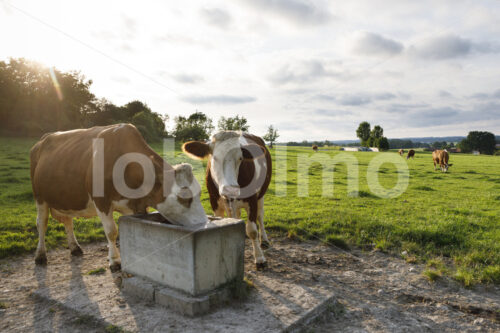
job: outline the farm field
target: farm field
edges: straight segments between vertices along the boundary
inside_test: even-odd
[[[373,194],[368,187],[366,173],[369,162],[375,157],[384,154],[398,155],[394,151],[383,153],[361,152],[340,152],[336,150],[323,150],[319,152],[333,157],[339,154],[350,154],[359,161],[359,197],[350,197],[347,183],[347,168],[345,164],[335,165],[333,196],[322,196],[322,167],[314,163],[307,172],[309,179],[309,195],[304,197],[298,196],[297,191],[298,176],[297,159],[300,154],[314,154],[310,148],[298,147],[288,147],[286,158],[286,178],[272,183],[265,199],[265,225],[272,234],[284,234],[293,239],[318,239],[330,245],[346,249],[355,246],[368,250],[376,249],[402,256],[409,262],[426,262],[429,268],[426,274],[432,280],[442,275],[450,275],[467,286],[477,282],[500,284],[500,157],[452,154],[449,161],[453,164],[448,173],[434,171],[430,152],[417,151],[415,159],[407,162],[409,170],[409,186],[402,195],[391,199],[380,198]],[[37,244],[36,211],[32,196],[29,174],[29,151],[36,139],[0,138],[0,258],[35,250]],[[80,243],[85,243],[106,239],[99,220],[95,219],[75,219],[75,234]],[[212,214],[204,184],[204,168],[201,163],[191,160],[178,151],[175,158],[166,158],[169,163],[187,162],[194,165],[196,176],[203,188],[202,202],[208,214]],[[66,245],[66,237],[63,225],[50,218],[46,241],[48,248]],[[396,183],[399,174],[393,164],[383,164],[378,175],[380,182],[384,187],[391,188]],[[284,189],[288,192],[286,196],[276,195]],[[154,147],[160,153],[162,145],[157,143]],[[282,147],[271,150],[273,155]]]

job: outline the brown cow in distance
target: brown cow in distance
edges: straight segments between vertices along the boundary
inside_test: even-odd
[[[400,156],[403,156],[405,151],[403,150],[405,149],[399,149],[398,153],[399,153]]]
[[[449,167],[453,165],[452,164],[448,164],[449,159],[449,155],[447,151],[445,150],[434,150],[432,154],[433,161],[435,170],[437,170],[437,165],[440,165],[440,168],[442,172],[447,172]]]
[[[211,142],[191,141],[184,144],[181,149],[190,157],[196,159],[207,159],[206,180],[211,205],[215,215],[224,217],[224,213],[234,218],[239,218],[242,207],[247,211],[248,219],[246,226],[246,232],[252,243],[256,267],[260,269],[266,267],[266,260],[260,246],[268,248],[269,244],[263,221],[264,211],[264,196],[270,183],[272,171],[272,162],[270,154],[261,138],[250,134],[233,131],[222,131],[213,136]],[[260,244],[257,240],[260,230]]]
[[[410,158],[414,158],[415,152],[413,149],[410,149],[408,152],[406,159],[408,160]]]
[[[313,145],[312,147],[313,151],[317,152],[318,150],[318,146],[317,145]]]
[[[118,232],[113,216],[114,210],[124,214],[146,213],[147,207],[154,207],[170,222],[183,225],[191,225],[206,222],[207,218],[200,201],[200,185],[193,176],[191,165],[181,164],[172,167],[147,145],[139,131],[132,124],[118,124],[46,134],[32,147],[30,155],[32,187],[37,209],[37,225],[39,240],[35,258],[37,264],[47,263],[45,240],[49,214],[55,219],[64,224],[70,250],[72,255],[79,255],[83,253],[75,237],[73,230],[73,218],[99,216],[108,241],[110,269],[114,271],[121,267],[120,254],[116,246]]]

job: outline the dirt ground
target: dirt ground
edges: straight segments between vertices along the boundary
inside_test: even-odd
[[[326,312],[302,329],[307,332],[413,332],[436,331],[449,332],[500,331],[500,288],[493,286],[482,286],[467,290],[449,279],[441,279],[433,283],[427,281],[421,274],[424,267],[408,264],[403,260],[380,252],[343,251],[314,242],[299,243],[285,239],[274,239],[273,247],[265,253],[270,263],[265,271],[256,271],[252,263],[251,246],[247,244],[245,266],[246,276],[254,285],[247,303],[252,303],[258,298],[267,305],[273,318],[280,319],[259,328],[261,332],[281,329],[283,321],[288,325],[300,315],[331,295],[338,301],[328,306]],[[109,283],[119,287],[122,273],[99,272],[88,274],[93,270],[106,266],[107,247],[103,242],[83,246],[84,256],[80,258],[71,258],[67,249],[59,249],[48,252],[49,267],[35,267],[32,255],[13,257],[0,261],[0,332],[53,332],[118,332],[120,327],[134,331],[187,331],[182,320],[172,316],[168,322],[160,322],[155,326],[129,326],[129,318],[120,318],[130,309],[158,317],[161,310],[152,309],[148,304],[137,304],[119,295],[111,293]],[[63,305],[64,302],[52,302],[36,297],[36,291],[44,288],[57,286],[58,281],[65,281],[69,290],[84,282],[93,286],[99,297],[91,303],[94,312],[102,314],[103,321]],[[233,307],[242,313],[247,313],[249,322],[260,320],[257,312],[244,302],[229,305],[230,309],[217,310],[199,319],[205,331],[218,330],[209,325],[211,321],[224,321],[224,315]],[[108,318],[115,318],[120,325],[110,326]],[[230,323],[221,331],[232,331]],[[61,288],[61,299],[68,297]],[[113,302],[112,307],[106,308],[105,303]],[[66,267],[59,272],[53,270],[58,267]],[[135,325],[140,321],[135,317]]]

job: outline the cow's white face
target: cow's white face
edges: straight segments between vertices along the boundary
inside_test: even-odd
[[[163,185],[169,187],[165,200],[157,205],[158,211],[169,221],[173,223],[187,226],[205,223],[209,220],[201,204],[200,198],[201,192],[201,188],[198,182],[193,175],[191,165],[187,164],[181,164],[173,167],[175,176],[172,176],[172,173],[166,175],[169,180],[164,180]]]
[[[247,141],[239,132],[227,131],[214,135],[212,142],[208,143],[196,141],[188,142],[183,145],[183,151],[191,157],[197,159],[210,159],[210,173],[212,178],[218,187],[219,194],[226,199],[237,199],[240,195],[240,187],[238,183],[239,169],[243,160],[252,160],[260,157],[264,154],[264,150],[258,145]]]
[[[442,167],[442,171],[445,172],[447,172],[449,167],[453,165],[451,164],[446,164]]]
[[[240,189],[238,183],[239,168],[243,159],[243,152],[239,137],[235,137],[226,140],[219,143],[215,141],[211,157],[211,170],[210,168],[211,175],[214,181],[218,186],[219,192],[220,195],[226,198],[237,198],[240,194]]]

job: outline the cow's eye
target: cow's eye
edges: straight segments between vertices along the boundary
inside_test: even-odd
[[[243,157],[239,157],[239,161],[242,161],[243,159]]]

